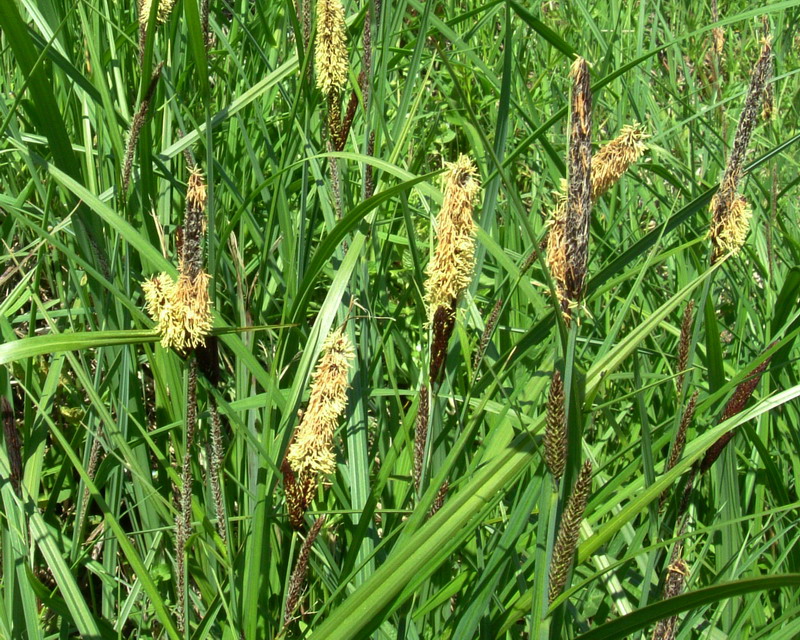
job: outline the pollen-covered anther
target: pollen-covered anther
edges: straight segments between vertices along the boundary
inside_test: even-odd
[[[744,243],[749,229],[749,223],[752,212],[745,198],[737,196],[726,211],[722,212],[714,219],[709,233],[714,249],[714,261],[728,253],[734,254],[740,250]],[[716,195],[711,204],[712,211],[717,209]]]
[[[161,337],[161,343],[164,348],[174,348],[179,351],[200,346],[205,343],[205,336],[209,334],[212,326],[208,291],[210,276],[202,270],[193,280],[187,274],[181,274],[176,282],[165,272],[148,280],[142,285],[148,313],[156,323],[156,328]]]
[[[341,416],[346,411],[349,367],[356,354],[348,338],[341,329],[330,334],[323,345],[321,358],[312,376],[311,394],[307,408],[296,430],[293,441],[287,453],[287,461],[300,482],[304,483],[321,474],[332,474],[335,470],[335,460],[332,443],[334,433]]]
[[[207,202],[207,186],[202,171],[196,167],[191,170],[188,181],[186,198],[187,208],[200,211],[205,211]]]
[[[592,200],[595,201],[610,189],[620,178],[625,171],[644,154],[646,147],[643,141],[646,137],[644,130],[637,124],[632,125],[625,125],[618,136],[599,150],[592,158],[591,178],[592,190]]]
[[[341,90],[346,85],[348,70],[348,55],[346,44],[345,12],[341,0],[319,0],[316,7],[317,15],[317,27],[315,45],[315,58],[316,80],[317,87],[327,95]]]
[[[175,0],[160,0],[158,6],[156,17],[156,21],[158,25],[165,23],[171,12],[175,3]],[[152,0],[139,0],[139,21],[141,26],[146,28],[149,18],[152,4]]]
[[[455,163],[447,163],[444,197],[440,212],[435,221],[437,243],[434,255],[427,268],[428,278],[425,285],[429,319],[433,317],[439,307],[452,308],[472,280],[475,256],[475,242],[476,226],[473,219],[473,203],[480,188],[480,184],[476,168],[467,155],[461,155]]]

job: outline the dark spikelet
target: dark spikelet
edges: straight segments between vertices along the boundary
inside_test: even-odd
[[[302,4],[302,19],[303,39],[304,49],[307,47],[310,39],[311,25],[311,0],[301,0]]]
[[[580,527],[591,487],[592,471],[591,461],[586,460],[583,465],[561,518],[550,565],[549,578],[549,602],[552,603],[563,591],[573,559],[579,536]]]
[[[473,370],[477,371],[484,356],[492,334],[496,325],[502,305],[503,299],[498,299],[495,303],[487,321],[478,346],[473,358]]]
[[[196,354],[200,371],[209,382],[216,388],[218,388],[221,380],[221,372],[218,347],[218,337],[209,335],[206,338],[204,343],[197,347]]]
[[[764,95],[766,85],[772,66],[772,53],[769,38],[764,40],[760,56],[754,67],[744,107],[739,120],[732,150],[718,190],[711,202],[712,219],[710,233],[713,247],[712,264],[719,260],[724,254],[736,248],[723,241],[731,212],[737,200],[737,189],[742,176],[745,158],[755,124],[758,107]]]
[[[328,105],[328,122],[327,120],[329,134],[332,145],[335,151],[339,150],[344,146],[344,142],[341,138],[342,129],[340,96],[338,90],[333,90],[327,95]]]
[[[690,300],[684,311],[678,349],[678,357],[677,368],[678,372],[685,372],[687,368],[693,321],[694,317],[694,300]],[[678,397],[681,395],[686,373],[679,373],[676,381]]]
[[[292,527],[297,530],[302,530],[304,523],[304,515],[308,505],[307,497],[309,493],[304,485],[292,469],[287,459],[285,457],[281,466],[281,472],[283,476],[285,497],[289,522]]]
[[[90,451],[89,461],[87,467],[87,475],[94,480],[102,453],[102,449],[101,445],[103,437],[103,425],[99,426]],[[81,519],[80,524],[82,530],[86,520],[90,494],[89,487],[85,486],[81,503],[80,515]]]
[[[683,414],[670,451],[670,454],[665,467],[665,473],[672,469],[680,459],[685,447],[687,430],[693,419],[696,408],[696,403],[699,393],[697,390],[692,395]],[[666,500],[668,494],[666,490],[661,494],[659,507],[662,508]]]
[[[21,494],[21,482],[23,474],[22,461],[22,447],[18,429],[17,430],[12,407],[6,396],[0,397],[0,414],[2,414],[3,431],[10,468],[10,481],[15,492],[19,497]]]
[[[735,432],[731,430],[720,437],[707,451],[700,464],[700,472],[705,473],[709,470],[715,461],[717,460],[728,443],[733,439]]]
[[[433,335],[431,344],[429,376],[430,385],[434,385],[438,382],[443,371],[443,366],[446,358],[449,341],[455,326],[456,310],[456,303],[454,302],[450,307],[440,306],[436,309],[433,319]]]
[[[553,374],[548,397],[545,435],[544,439],[545,461],[548,469],[556,481],[560,480],[563,475],[566,462],[567,446],[567,430],[565,410],[565,399],[563,381],[560,371],[556,369]]]
[[[438,492],[428,513],[429,518],[434,516],[441,508],[444,504],[447,494],[449,490],[449,481],[445,480],[439,488]]]
[[[680,595],[683,591],[688,573],[688,566],[680,556],[681,545],[676,543],[676,548],[673,552],[671,560],[667,570],[664,587],[663,598],[666,599]],[[672,616],[661,620],[657,623],[651,640],[674,640],[678,618],[677,616]]]
[[[712,31],[713,49],[717,56],[719,56],[723,53],[724,45],[724,31],[722,27],[714,27]],[[719,22],[719,13],[717,4],[717,0],[711,0],[711,14],[712,22]]]
[[[374,170],[371,164],[367,164],[365,168],[365,198],[368,199],[374,194]],[[375,132],[371,131],[369,135],[367,147],[367,156],[371,157],[374,156],[375,142]]]
[[[202,269],[204,260],[203,245],[207,223],[206,213],[207,195],[207,188],[204,177],[200,170],[196,167],[191,170],[187,184],[183,239],[181,256],[182,270],[191,280],[195,280]]]
[[[137,111],[131,123],[123,165],[121,180],[120,196],[124,205],[132,171],[133,158],[137,142],[142,128],[148,116],[150,105],[158,83],[164,63],[162,62],[156,66],[151,77],[150,82]]]
[[[772,119],[774,111],[774,85],[772,82],[768,82],[765,87],[762,111],[761,114],[763,120],[768,121]],[[770,71],[770,76],[772,75],[772,71]]]
[[[212,41],[209,24],[210,4],[209,0],[201,0],[201,5],[200,9],[201,17],[201,25],[205,47],[207,51],[211,47]]]
[[[223,543],[227,543],[227,530],[225,512],[221,484],[222,470],[224,466],[224,450],[222,440],[222,429],[221,420],[216,401],[212,394],[210,403],[211,423],[211,440],[209,448],[210,472],[210,479],[217,520],[217,529]]]
[[[750,377],[738,385],[733,395],[727,404],[721,416],[720,423],[732,418],[744,409],[758,384],[771,359],[767,357],[753,372]],[[701,473],[707,472],[736,433],[732,429],[719,438],[707,451],[700,464]]]
[[[678,518],[683,517],[687,512],[690,502],[697,470],[697,465],[692,467],[689,473],[681,496],[681,500],[677,512]]]
[[[356,92],[352,90],[344,117],[341,124],[341,129],[338,138],[335,142],[335,149],[339,151],[343,150],[358,106],[358,97]]]
[[[765,359],[759,366],[755,368],[749,378],[739,384],[731,398],[726,405],[719,422],[722,422],[736,415],[742,411],[751,397],[772,357]]]
[[[186,431],[185,436],[186,442],[182,467],[180,499],[180,512],[177,518],[176,527],[176,550],[178,585],[177,601],[178,605],[178,624],[179,630],[183,630],[187,615],[186,586],[184,581],[186,553],[186,545],[191,532],[192,472],[191,473],[192,451],[197,420],[197,398],[196,394],[197,380],[197,366],[196,359],[192,359],[189,367],[186,401]]]
[[[527,256],[523,262],[520,267],[520,277],[524,276],[533,264],[537,257],[537,251],[532,250]],[[543,241],[543,246],[542,248],[546,247],[546,237]]]
[[[686,440],[686,434],[689,424],[691,424],[696,408],[696,403],[699,393],[697,390],[692,395],[683,414],[670,454],[665,470],[668,471],[674,467],[682,455]]]
[[[364,98],[365,106],[368,106],[371,97],[370,92],[370,81],[372,69],[372,15],[373,7],[368,6],[365,15],[363,31],[363,52],[364,50],[363,65],[364,69],[359,78],[359,82]]]
[[[293,616],[299,604],[305,585],[306,578],[308,570],[308,562],[311,549],[325,521],[325,516],[318,517],[310,530],[300,550],[290,581],[284,613],[284,628],[292,622]]]
[[[330,158],[328,164],[335,210],[337,215],[337,219],[341,219],[343,214],[342,193],[339,165],[336,158]],[[335,151],[334,141],[331,138],[327,143],[327,147],[329,151]]]
[[[429,414],[429,389],[427,385],[423,385],[420,390],[420,396],[418,412],[416,421],[414,451],[414,482],[416,490],[420,491],[422,473],[424,466],[425,449],[427,441]]]
[[[565,293],[567,304],[578,303],[583,296],[588,258],[588,246],[592,188],[591,181],[591,145],[592,123],[591,117],[592,101],[588,65],[584,59],[579,58],[572,64],[571,75],[573,80],[570,129],[568,183],[565,225],[565,236],[567,256],[565,279]]]

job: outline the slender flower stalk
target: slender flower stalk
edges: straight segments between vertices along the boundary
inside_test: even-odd
[[[133,159],[136,147],[142,128],[146,121],[149,113],[150,105],[163,69],[163,62],[157,65],[152,74],[148,87],[132,120],[127,142],[121,177],[120,194],[123,206],[127,196],[127,192],[133,165]]]
[[[711,202],[712,217],[709,235],[713,245],[712,264],[716,262],[727,253],[737,251],[743,243],[748,229],[750,213],[746,203],[737,193],[740,180],[743,174],[745,158],[755,124],[758,107],[765,93],[765,88],[772,66],[772,51],[769,37],[764,39],[760,56],[754,67],[744,107],[738,124],[733,146],[718,190]]]
[[[552,603],[563,591],[573,559],[577,545],[583,515],[591,488],[592,467],[591,462],[587,460],[582,467],[561,518],[550,564],[549,581],[549,602]]]
[[[352,344],[342,329],[337,329],[330,334],[323,345],[321,358],[312,376],[311,394],[307,408],[295,432],[293,441],[289,447],[286,458],[300,492],[294,497],[304,512],[313,497],[319,476],[331,474],[335,471],[335,458],[333,450],[333,438],[334,432],[347,406],[348,377],[351,363],[355,356]]]

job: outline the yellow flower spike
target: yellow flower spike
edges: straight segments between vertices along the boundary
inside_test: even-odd
[[[316,80],[317,87],[327,95],[338,92],[346,85],[348,70],[348,55],[346,44],[345,12],[341,0],[319,0],[316,5],[317,17],[317,26],[315,44],[315,58]]]
[[[305,483],[321,474],[332,474],[335,470],[335,461],[332,444],[333,436],[341,415],[345,412],[347,404],[348,375],[351,361],[355,358],[355,352],[349,339],[340,328],[331,333],[323,344],[321,358],[312,376],[311,394],[307,408],[296,430],[293,442],[289,448],[287,459],[292,471],[298,476],[298,482]]]
[[[157,11],[156,17],[156,21],[158,25],[165,23],[169,16],[174,6],[175,0],[160,0]],[[139,19],[140,25],[146,29],[149,18],[152,5],[152,0],[139,0]]]
[[[476,168],[467,155],[461,155],[455,163],[447,163],[443,203],[435,222],[437,243],[434,255],[427,268],[428,279],[425,284],[426,298],[431,320],[439,307],[452,308],[472,280],[474,265],[476,227],[473,218],[473,204],[480,187]]]

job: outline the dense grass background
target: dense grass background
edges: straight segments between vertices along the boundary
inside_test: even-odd
[[[186,364],[161,347],[142,306],[141,280],[175,264],[174,233],[182,221],[187,149],[206,173],[209,186],[208,260],[222,372],[220,389],[200,384],[201,412],[215,393],[225,420],[224,491],[229,544],[218,537],[205,453],[208,413],[203,413],[194,463],[194,532],[189,545],[190,637],[573,638],[649,637],[656,619],[683,610],[677,638],[792,638],[800,636],[800,534],[797,337],[800,326],[800,231],[798,227],[798,1],[719,3],[726,48],[721,57],[712,53],[710,7],[693,2],[457,2],[381,1],[346,2],[352,82],[360,103],[343,153],[327,152],[323,100],[312,79],[313,67],[292,2],[211,2],[212,47],[206,55],[197,0],[180,0],[166,24],[150,32],[141,64],[135,2],[15,0],[0,4],[2,82],[0,164],[0,393],[10,401],[22,444],[23,492],[18,498],[9,479],[9,442],[0,450],[2,567],[1,638],[175,638],[174,495],[184,443]],[[545,218],[565,171],[569,63],[576,52],[593,64],[595,142],[602,143],[636,120],[650,133],[648,154],[594,207],[586,314],[570,334],[556,320],[548,273],[538,258],[524,275],[519,268],[546,233]],[[432,421],[432,462],[420,497],[411,478],[415,418],[428,334],[422,288],[441,196],[440,169],[463,152],[475,159],[482,177],[476,277],[462,303]],[[310,557],[305,596],[292,624],[282,627],[290,576],[304,536],[288,527],[279,467],[324,336],[345,319],[357,350],[348,413],[336,437],[338,465],[307,518],[328,514]],[[708,204],[725,164],[763,31],[765,16],[775,39],[774,117],[757,125],[742,189],[755,211],[742,253],[709,270]],[[596,469],[571,586],[551,609],[546,604],[548,557],[570,482],[556,490],[542,460],[541,439],[549,377],[558,364],[572,382],[570,430],[584,439],[572,447],[568,479],[587,458]],[[738,424],[738,435],[697,488],[684,538],[688,597],[657,605],[675,536],[675,503],[659,514],[658,499],[723,432]],[[687,390],[701,393],[685,456],[669,475],[662,469],[684,405],[673,384],[682,311],[691,298],[698,306]],[[127,202],[118,193],[131,118],[158,62],[165,63],[138,146]],[[717,420],[726,401],[774,341],[772,361],[746,412],[720,428]],[[356,81],[364,56],[362,34],[367,12],[372,12],[373,71],[368,112]],[[500,317],[477,370],[472,360],[490,310],[501,299]],[[339,164],[344,218],[338,220],[328,169]],[[443,479],[451,484],[444,506],[432,519],[426,515]],[[366,165],[375,167],[375,197],[363,199]],[[375,157],[365,156],[370,132],[375,136]],[[93,469],[92,447],[103,453]]]

